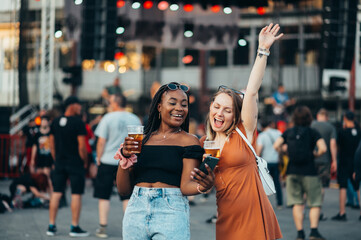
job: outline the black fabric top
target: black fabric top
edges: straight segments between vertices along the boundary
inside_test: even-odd
[[[32,147],[34,140],[34,136],[39,132],[39,128],[36,126],[31,127],[27,126],[26,125],[23,129],[23,131],[26,137],[26,147]]]
[[[50,144],[49,133],[45,134],[44,134],[39,131],[34,138],[34,143],[37,147],[37,159],[40,160],[52,160],[52,158],[50,148]]]
[[[17,178],[14,179],[9,187],[10,192],[11,196],[11,199],[13,199],[15,195],[16,191],[17,184],[18,185],[22,185],[26,188],[26,192],[29,193],[30,191],[30,187],[36,187],[35,181],[31,178],[31,174],[30,173],[26,173]]]
[[[204,153],[204,149],[198,145],[193,145],[184,147],[180,146],[166,145],[144,145],[140,154],[138,157],[138,162],[134,166],[134,176],[135,184],[143,182],[148,183],[162,182],[171,185],[180,187],[181,178],[183,166],[183,158],[189,158],[196,159],[201,161]]]
[[[288,129],[284,132],[282,136],[284,140],[284,143],[288,145],[287,149],[289,157],[289,163],[287,169],[286,174],[295,174],[307,176],[317,176],[317,170],[315,166],[313,151],[314,151],[317,142],[321,137],[320,133],[314,129],[307,127],[296,126],[296,127]],[[302,138],[302,142],[295,146],[290,142],[295,138]],[[298,162],[293,159],[292,156],[296,156],[300,157],[304,156],[304,160],[302,162],[298,161]]]
[[[357,149],[356,150],[354,158],[354,167],[356,175],[356,182],[360,182],[361,180],[361,141],[360,141]]]
[[[52,122],[50,134],[54,134],[55,143],[55,147],[56,163],[63,162],[67,164],[83,164],[79,154],[78,147],[78,142],[77,137],[81,135],[87,135],[87,133],[84,122],[78,117],[74,116],[68,117],[62,116],[53,120],[53,124]]]
[[[360,129],[356,128],[346,128],[340,130],[337,137],[338,152],[339,166],[343,168],[347,168],[348,170],[352,172],[354,167],[354,157],[355,153],[360,141],[361,137],[361,133]]]

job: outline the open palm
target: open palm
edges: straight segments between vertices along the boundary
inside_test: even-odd
[[[270,24],[262,29],[259,35],[259,46],[262,48],[269,49],[276,40],[280,39],[283,35],[283,33],[282,33],[277,36],[276,36],[279,30],[280,30],[280,26],[278,24],[274,25],[272,24],[274,23],[270,23]]]

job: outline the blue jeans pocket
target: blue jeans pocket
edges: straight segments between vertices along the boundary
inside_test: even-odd
[[[165,200],[167,205],[171,210],[187,212],[189,207],[188,202],[188,201],[185,197],[176,195],[167,195],[164,200]]]

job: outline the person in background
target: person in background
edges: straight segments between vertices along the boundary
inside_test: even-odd
[[[280,28],[278,24],[275,25],[271,24],[262,29],[259,35],[259,46],[258,53],[249,77],[245,94],[240,91],[229,88],[225,86],[220,86],[212,99],[209,109],[209,113],[207,119],[206,137],[201,138],[201,143],[205,140],[212,141],[216,141],[220,147],[220,156],[218,164],[215,170],[215,181],[218,218],[216,224],[216,239],[223,240],[246,239],[268,240],[279,239],[283,237],[276,217],[271,204],[265,192],[258,172],[255,156],[245,141],[236,131],[237,127],[242,132],[255,149],[257,132],[256,130],[258,114],[258,92],[262,82],[267,62],[267,57],[270,53],[269,49],[275,41],[281,38],[283,34],[276,35]],[[197,177],[193,175],[196,182]]]
[[[31,119],[28,124],[28,125],[25,126],[22,131],[23,133],[26,137],[26,145],[25,143],[26,149],[26,161],[25,166],[23,172],[29,172],[31,167],[32,150],[33,146],[34,138],[37,133],[38,133],[39,129],[37,125],[35,123],[35,119]]]
[[[328,122],[328,113],[326,109],[322,108],[318,112],[316,116],[316,121],[312,121],[311,127],[319,132],[321,136],[325,141],[327,148],[327,152],[319,157],[315,158],[315,162],[318,173],[321,179],[322,185],[322,200],[324,200],[325,188],[328,188],[330,184],[331,173],[336,173],[337,169],[337,152],[336,133],[336,129],[332,124]],[[326,220],[326,218],[322,212],[320,215],[320,220]]]
[[[197,168],[201,162],[204,151],[201,147],[197,137],[188,133],[189,123],[188,109],[189,105],[188,86],[174,82],[160,86],[152,101],[148,122],[145,128],[140,154],[135,155],[131,152],[138,148],[138,142],[130,137],[126,137],[124,144],[117,153],[115,158],[120,160],[117,175],[117,186],[120,194],[126,196],[132,193],[123,220],[123,239],[151,239],[190,240],[189,204],[186,196],[207,192],[212,188],[214,180],[213,171],[206,165],[209,175],[204,174]],[[191,172],[199,179],[198,183],[192,181]]]
[[[55,166],[52,177],[53,187],[53,192],[51,196],[49,208],[49,225],[46,234],[49,236],[54,236],[57,231],[56,224],[55,224],[60,200],[64,192],[68,178],[70,181],[72,194],[71,195],[71,207],[72,217],[69,235],[72,237],[84,237],[90,234],[79,227],[79,222],[82,204],[82,194],[84,193],[85,183],[85,170],[87,165],[86,132],[85,125],[80,116],[81,112],[81,105],[79,99],[74,96],[70,96],[64,101],[65,111],[64,115],[57,118],[52,122],[50,136],[50,147],[53,158],[55,161]]]
[[[295,104],[295,99],[290,99],[288,95],[285,91],[284,85],[282,83],[278,85],[278,87],[277,91],[273,93],[271,100],[273,101],[271,101],[273,108],[273,112],[275,119],[274,119],[276,123],[279,121],[286,121],[287,123],[287,113],[286,108],[290,106]]]
[[[26,173],[17,178],[15,178],[12,182],[9,187],[10,194],[10,198],[15,208],[23,208],[23,201],[22,196],[27,193],[32,193],[34,197],[39,198],[45,200],[49,200],[48,189],[49,191],[49,186],[48,177],[43,173],[36,173],[34,174]]]
[[[110,208],[110,197],[113,191],[114,184],[118,167],[118,161],[113,158],[114,154],[120,145],[128,135],[127,126],[130,125],[141,125],[140,119],[135,114],[125,111],[126,103],[126,98],[122,95],[115,94],[110,96],[109,101],[109,108],[110,112],[105,115],[100,122],[95,130],[95,134],[98,138],[97,145],[97,159],[98,171],[94,186],[94,197],[99,199],[98,203],[99,213],[99,227],[96,231],[96,236],[102,238],[107,238],[108,236],[107,232],[108,216]],[[123,211],[125,212],[127,205],[130,196],[120,196],[120,199],[123,203]]]
[[[265,118],[261,123],[262,131],[257,138],[257,142],[256,153],[267,161],[270,173],[273,178],[275,186],[276,191],[277,209],[281,209],[283,205],[283,199],[282,190],[280,182],[279,165],[279,155],[277,151],[273,147],[274,142],[280,137],[282,133],[274,128],[274,122],[269,120]]]
[[[102,94],[101,94],[103,99],[107,101],[105,102],[109,102],[109,100],[110,96],[116,94],[118,95],[122,94],[122,90],[120,86],[120,78],[118,77],[117,76],[114,80],[112,85],[108,86],[103,89]]]
[[[356,188],[358,193],[358,197],[359,201],[361,199],[360,192],[361,174],[361,141],[360,141],[357,149],[356,150],[354,160],[354,172],[353,177],[355,181],[356,185]],[[360,211],[359,221],[361,221],[361,213]]]
[[[82,115],[82,120],[85,124],[86,129],[87,133],[86,138],[86,145],[88,160],[87,169],[87,173],[91,180],[94,182],[94,180],[96,176],[97,168],[95,159],[93,156],[93,151],[91,145],[95,140],[95,136],[92,129],[91,128],[90,124],[88,124],[88,116],[86,112],[83,112]]]
[[[346,197],[346,207],[350,207],[352,209],[360,209],[359,199],[358,196],[357,192],[354,187],[350,179],[349,178],[347,182]]]
[[[293,217],[297,233],[297,240],[305,240],[305,235],[303,226],[305,203],[305,196],[310,210],[309,215],[311,232],[309,238],[311,240],[325,240],[318,230],[320,211],[322,204],[322,187],[320,178],[315,165],[314,158],[319,157],[327,151],[327,147],[319,132],[311,128],[312,116],[310,109],[305,106],[299,106],[294,111],[292,118],[294,124],[293,128],[288,129],[278,138],[274,144],[274,148],[278,150],[286,144],[289,160],[286,175],[287,173],[286,181],[287,205],[293,207]],[[314,149],[317,145],[317,150]]]
[[[343,117],[343,127],[338,134],[337,138],[338,160],[339,160],[338,164],[337,179],[340,186],[339,197],[339,213],[332,218],[332,220],[339,221],[347,221],[345,205],[346,205],[346,192],[348,181],[351,181],[353,188],[356,190],[357,185],[353,177],[354,169],[354,159],[355,153],[361,138],[361,133],[360,129],[356,126],[355,121],[355,116],[353,112],[347,111]]]
[[[49,185],[52,192],[52,184],[50,178],[50,173],[54,162],[51,155],[50,146],[50,123],[48,117],[44,116],[41,118],[41,122],[39,132],[35,135],[34,140],[34,144],[32,149],[31,166],[30,164],[33,174],[35,171],[35,167],[37,173],[44,173],[48,177]]]

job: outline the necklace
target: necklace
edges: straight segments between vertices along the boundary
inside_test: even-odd
[[[182,130],[180,127],[179,129],[173,132],[168,136],[167,136],[164,134],[162,139],[160,140],[155,140],[159,142],[162,141],[163,141],[170,138],[171,136],[182,131]],[[159,134],[158,129],[154,134],[154,135],[158,135]]]

